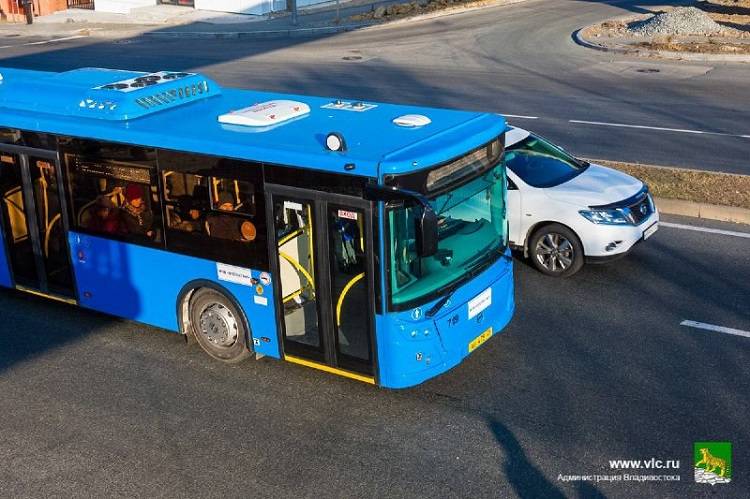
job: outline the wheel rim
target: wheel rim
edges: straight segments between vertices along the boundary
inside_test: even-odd
[[[221,304],[214,303],[203,310],[200,316],[200,331],[206,340],[212,344],[221,347],[230,347],[237,342],[239,334],[239,328],[236,319],[230,310]]]
[[[563,235],[556,233],[548,233],[538,240],[535,250],[536,258],[540,265],[552,272],[562,272],[570,268],[573,263],[574,257],[574,251],[572,243]]]

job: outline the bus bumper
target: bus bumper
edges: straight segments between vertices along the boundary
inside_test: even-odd
[[[379,385],[389,388],[404,388],[414,386],[443,373],[454,367],[493,336],[504,329],[511,320],[515,305],[512,260],[502,258],[490,268],[456,291],[451,299],[435,317],[428,319],[423,311],[431,310],[432,303],[411,310],[378,316]]]

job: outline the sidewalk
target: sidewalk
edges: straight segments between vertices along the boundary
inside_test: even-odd
[[[170,5],[161,5],[132,9],[130,14],[113,14],[80,9],[71,9],[46,16],[36,18],[33,25],[0,23],[0,36],[36,36],[48,38],[75,36],[89,36],[115,38],[128,37],[141,35],[170,38],[269,38],[314,36],[353,30],[384,23],[370,14],[378,10],[384,12],[388,6],[404,5],[409,0],[351,0],[337,4],[334,0],[321,4],[300,8],[296,21],[289,12],[277,12],[267,15],[251,15],[211,12]],[[484,7],[515,4],[526,0],[412,0],[412,15],[396,15],[388,18],[389,22],[413,21],[443,16]],[[428,11],[419,10],[428,4],[433,8]],[[366,17],[356,22],[351,16]]]
[[[374,22],[353,22],[348,20],[351,16],[370,12],[381,6],[402,3],[406,0],[361,1],[355,0],[341,3],[338,10],[334,1],[310,7],[300,8],[296,24],[290,12],[278,12],[267,15],[249,15],[202,11],[184,7],[165,5],[133,9],[130,14],[114,14],[81,9],[71,9],[46,16],[35,18],[33,25],[0,22],[0,36],[10,33],[44,37],[67,36],[83,32],[91,36],[111,37],[132,36],[136,34],[146,34],[152,36],[202,38],[263,37],[298,35],[305,36],[351,30],[374,24]]]

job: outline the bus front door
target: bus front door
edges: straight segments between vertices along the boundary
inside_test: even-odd
[[[281,186],[268,186],[269,217],[273,217],[273,239],[276,248],[275,273],[278,310],[286,360],[332,372],[371,383],[375,382],[374,318],[372,217],[369,204],[360,199]]]
[[[74,290],[68,246],[66,242],[63,218],[62,200],[60,195],[59,168],[56,152],[9,145],[0,145],[0,226],[4,242],[4,248],[13,283],[16,288],[69,300],[74,297]]]

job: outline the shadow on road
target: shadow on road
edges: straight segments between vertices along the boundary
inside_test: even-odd
[[[14,366],[78,341],[95,332],[102,327],[101,321],[104,316],[69,305],[63,304],[5,289],[0,289],[0,315],[2,319],[2,327],[0,331],[0,377],[6,371]]]
[[[539,469],[531,462],[514,434],[504,425],[495,419],[488,419],[488,425],[493,435],[504,451],[506,458],[504,466],[504,472],[517,495],[523,499],[545,498],[550,499],[565,499],[563,492],[549,481]]]

